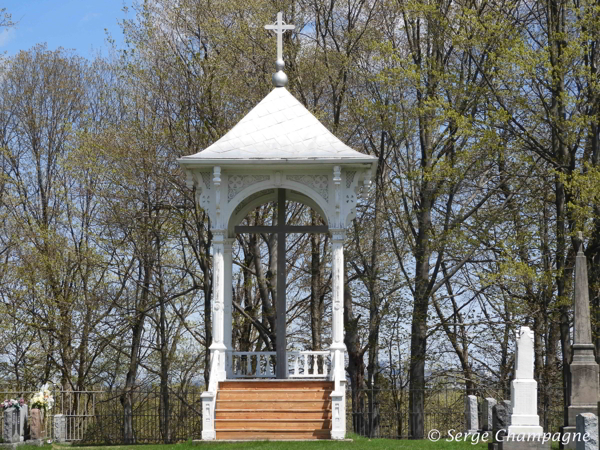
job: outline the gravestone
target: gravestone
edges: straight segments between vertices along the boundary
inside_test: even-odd
[[[30,413],[30,434],[32,440],[43,439],[43,415],[41,409],[33,408]]]
[[[491,442],[488,443],[488,450],[498,450],[499,446],[498,442],[501,442],[507,431],[507,429],[510,424],[511,401],[507,400],[503,400],[493,406],[491,415],[492,419],[492,425],[490,430],[492,433]]]
[[[521,327],[517,339],[515,378],[512,382],[511,387],[511,398],[512,406],[511,423],[508,429],[508,434],[530,434],[543,435],[543,430],[539,423],[539,417],[537,413],[537,382],[533,379],[534,365],[534,336],[532,331],[527,327]]]
[[[30,439],[29,433],[28,410],[28,405],[22,405],[19,411],[19,433],[21,441],[26,441]]]
[[[3,421],[3,443],[16,443],[20,441],[19,430],[19,413],[18,409],[12,407],[4,410]]]
[[[529,327],[520,327],[517,337],[515,376],[511,384],[511,394],[512,412],[510,416],[510,423],[507,434],[499,446],[499,450],[534,450],[550,448],[550,441],[543,442],[543,429],[539,424],[539,417],[537,413],[537,382],[533,379],[534,369],[534,335]]]
[[[598,418],[596,415],[589,413],[584,413],[576,416],[576,431],[582,438],[576,442],[576,450],[598,450],[599,437],[598,430]],[[585,438],[586,433],[589,434],[589,439]]]
[[[483,403],[482,420],[482,431],[493,431],[493,413],[492,409],[497,403],[496,399],[490,398],[486,398]]]
[[[54,430],[54,440],[57,442],[66,442],[66,417],[62,414],[58,414],[54,416],[54,424],[53,422]]]
[[[474,395],[468,395],[465,399],[465,409],[467,432],[469,434],[475,434],[479,431],[478,420],[478,408],[477,397]]]
[[[505,436],[509,425],[510,425],[510,414],[512,409],[510,401],[504,400],[492,407],[492,429],[494,436],[494,440],[499,441]]]
[[[588,413],[598,415],[598,403],[600,394],[599,381],[599,367],[595,359],[590,317],[587,269],[587,261],[583,249],[583,235],[579,233],[579,246],[575,264],[574,315],[574,336],[572,348],[572,360],[570,364],[571,384],[568,412],[568,423],[562,428],[563,434],[574,433],[576,429],[576,418],[579,414]],[[574,439],[569,439],[569,444],[564,445],[564,448],[575,450],[577,444]]]

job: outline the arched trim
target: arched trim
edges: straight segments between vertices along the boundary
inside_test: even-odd
[[[299,183],[291,181],[284,181],[277,187],[272,181],[266,181],[250,186],[239,193],[227,204],[228,230],[229,237],[235,237],[234,227],[240,223],[246,216],[249,212],[258,206],[277,199],[276,189],[281,188],[288,190],[287,199],[301,203],[315,210],[323,219],[327,224],[331,223],[330,217],[327,213],[329,206],[321,197],[317,195],[309,188]],[[254,196],[250,201],[244,202]],[[260,194],[264,191],[264,195]]]

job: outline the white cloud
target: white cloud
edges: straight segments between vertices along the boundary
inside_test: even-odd
[[[15,28],[7,28],[9,29],[5,29],[0,32],[0,47],[3,47],[16,37],[16,32]]]

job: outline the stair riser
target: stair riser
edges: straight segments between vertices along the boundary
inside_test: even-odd
[[[330,430],[330,421],[311,421],[307,422],[289,421],[282,420],[278,421],[265,421],[249,422],[233,420],[235,421],[221,421],[217,420],[215,423],[215,428],[217,431],[222,430],[254,430],[258,431],[267,430],[282,430],[291,429],[312,431],[319,430]]]
[[[333,390],[334,386],[333,382],[313,381],[291,382],[293,381],[261,382],[228,381],[224,382],[220,382],[218,389],[219,391],[235,389],[254,390],[267,390],[274,389],[297,390],[323,389],[328,390]]]
[[[322,430],[311,432],[285,432],[281,431],[275,432],[253,431],[243,430],[245,431],[216,431],[216,440],[284,440],[288,439],[292,440],[297,439],[330,439],[330,434],[329,430]]]
[[[220,400],[296,400],[329,399],[331,392],[329,391],[261,391],[237,391],[226,390],[222,391],[218,391],[217,401]]]
[[[276,402],[270,401],[258,401],[254,400],[244,401],[236,400],[234,401],[217,401],[216,409],[220,410],[239,409],[269,409],[273,410],[290,409],[316,409],[331,410],[331,401],[316,400],[312,401],[297,401],[293,402],[287,401]]]
[[[260,411],[238,412],[225,410],[223,411],[216,411],[216,419],[254,419],[258,418],[265,419],[285,420],[300,419],[330,420],[332,417],[331,411],[302,412]]]

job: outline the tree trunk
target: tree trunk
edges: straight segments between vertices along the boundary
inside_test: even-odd
[[[143,277],[142,290],[139,303],[137,306],[137,313],[134,319],[132,330],[132,339],[129,358],[129,366],[123,391],[121,395],[120,400],[124,410],[123,425],[123,440],[125,444],[136,444],[135,432],[133,426],[133,391],[135,384],[139,362],[139,356],[145,320],[147,316],[147,307],[149,299],[149,293],[151,273],[150,264],[146,261],[140,261]]]
[[[365,379],[364,381],[365,367],[363,358],[364,352],[360,347],[359,324],[360,316],[354,317],[353,310],[352,298],[347,276],[347,270],[344,270],[344,318],[345,334],[344,341],[347,348],[349,362],[347,370],[350,380],[352,404],[352,420],[354,432],[360,435],[365,435],[365,412],[364,397]],[[347,261],[346,255],[343,261]]]
[[[411,439],[423,439],[425,432],[425,367],[427,332],[427,316],[429,305],[429,275],[430,265],[429,261],[431,253],[430,244],[431,216],[432,198],[431,191],[426,185],[422,190],[420,210],[418,214],[419,228],[416,243],[415,292],[411,328],[410,391],[409,406]],[[424,182],[427,186],[430,182]]]

